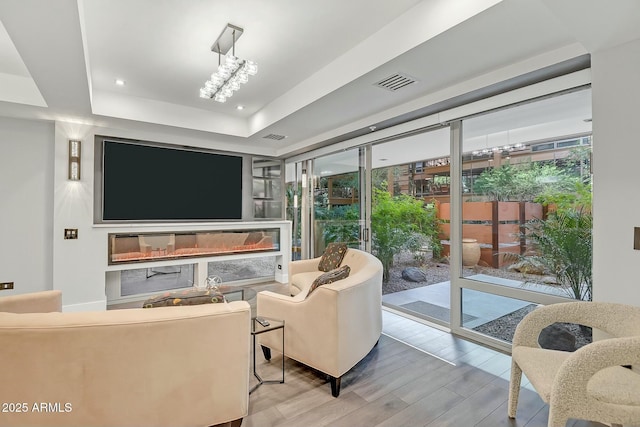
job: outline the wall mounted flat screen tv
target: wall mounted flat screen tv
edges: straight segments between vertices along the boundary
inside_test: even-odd
[[[209,152],[103,140],[102,195],[103,221],[126,221],[239,220],[242,216],[242,157]]]

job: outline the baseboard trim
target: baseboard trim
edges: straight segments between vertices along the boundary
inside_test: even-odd
[[[106,299],[102,300],[75,304],[68,304],[62,306],[62,312],[74,312],[97,311],[106,311]]]

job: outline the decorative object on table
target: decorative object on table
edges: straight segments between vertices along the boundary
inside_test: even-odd
[[[219,292],[219,287],[222,283],[222,279],[218,276],[208,276],[205,282],[205,288],[208,290],[213,290],[217,292]]]
[[[199,304],[220,303],[225,302],[225,296],[217,289],[211,289],[193,288],[180,291],[168,292],[145,300],[143,304],[143,308],[148,308],[174,306],[199,305]]]

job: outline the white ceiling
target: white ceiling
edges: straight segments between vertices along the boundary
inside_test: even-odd
[[[0,13],[0,115],[79,121],[120,128],[142,128],[251,153],[283,155],[418,109],[453,94],[469,81],[553,51],[588,53],[640,38],[640,1],[616,0],[615,5],[599,0],[329,0],[318,2],[291,0],[1,0]],[[209,48],[227,22],[245,28],[236,46],[236,56],[258,62],[260,72],[223,105],[197,96],[200,86],[217,67],[217,56]],[[399,71],[419,81],[394,93],[374,86],[374,82]],[[279,142],[262,138],[269,133],[288,136]],[[126,81],[126,86],[115,86],[117,77]],[[234,107],[240,104],[246,107],[241,112]]]

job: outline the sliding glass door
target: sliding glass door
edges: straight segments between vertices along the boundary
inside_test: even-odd
[[[457,123],[460,150],[457,176],[459,184],[451,209],[457,218],[457,256],[454,284],[455,303],[460,308],[452,326],[465,333],[480,334],[499,341],[510,343],[516,323],[539,304],[547,304],[568,299],[591,300],[591,91],[587,89],[549,97],[467,119]]]
[[[448,324],[450,316],[450,279],[448,263],[442,242],[447,240],[446,225],[440,218],[440,206],[450,204],[450,129],[445,126],[372,146],[372,184],[373,196],[371,219],[372,241],[372,252],[382,261],[384,269],[383,290],[383,304],[388,307],[441,324]]]

